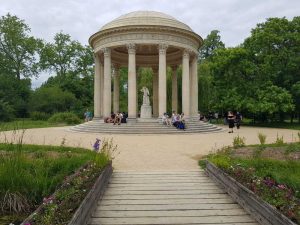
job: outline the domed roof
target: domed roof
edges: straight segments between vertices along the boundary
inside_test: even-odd
[[[101,31],[108,29],[127,26],[146,25],[164,26],[177,28],[182,29],[193,32],[191,28],[187,25],[177,20],[173,17],[166,14],[160,12],[150,11],[136,11],[121,16],[103,26],[100,30]]]

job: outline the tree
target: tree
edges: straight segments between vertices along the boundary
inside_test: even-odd
[[[283,88],[273,85],[267,85],[266,88],[257,92],[257,110],[262,113],[266,114],[270,116],[274,115],[276,113],[282,113],[291,112],[294,108],[294,106],[292,96],[288,91]]]
[[[7,14],[6,16],[2,16],[0,20],[0,69],[2,73],[16,77],[19,81],[22,77],[29,78],[35,75],[37,78],[39,72],[38,57],[39,49],[41,48],[42,44],[41,40],[35,38],[29,35],[30,29],[28,25],[24,21],[19,19],[18,17]]]
[[[254,97],[255,91],[260,84],[256,80],[256,66],[252,59],[250,52],[245,49],[241,47],[236,48],[218,49],[210,59],[208,66],[210,67],[205,70],[209,70],[213,78],[212,82],[215,88],[216,93],[216,97],[214,99],[214,104],[213,108],[216,108],[223,111],[232,110],[245,110],[247,100]]]
[[[93,59],[92,50],[88,47],[84,47],[77,41],[72,41],[70,35],[60,32],[55,35],[54,39],[54,43],[47,43],[44,47],[41,52],[41,65],[43,69],[53,72],[58,76],[62,77],[67,75],[68,73],[72,73],[76,74],[84,72],[87,70],[92,68],[93,63]]]
[[[221,37],[218,30],[214,30],[204,39],[202,47],[200,48],[199,55],[199,60],[202,61],[205,59],[207,59],[212,56],[217,49],[223,49],[225,48],[225,44],[221,41]]]
[[[266,81],[270,81],[275,85],[285,88],[290,91],[291,86],[298,81],[300,81],[300,34],[299,36],[300,28],[300,17],[294,17],[292,22],[285,18],[269,18],[266,22],[258,24],[257,27],[252,30],[250,37],[246,39],[243,45],[246,49],[250,51],[258,66],[258,74]]]
[[[62,112],[69,111],[73,108],[74,108],[76,103],[76,99],[74,95],[72,93],[65,91],[62,90],[58,87],[41,87],[34,92],[31,97],[30,103],[31,109],[31,111],[36,111],[43,112],[51,114],[57,112]]]
[[[300,124],[300,81],[297,82],[297,83],[292,86],[291,91],[292,94],[294,99],[295,109],[298,115],[298,121]]]
[[[29,78],[19,80],[16,77],[8,75],[0,74],[0,99],[8,104],[13,110],[9,111],[11,112],[13,117],[26,117],[28,114],[28,102],[30,97],[31,91],[30,89],[31,83]],[[1,116],[0,119],[1,121]]]

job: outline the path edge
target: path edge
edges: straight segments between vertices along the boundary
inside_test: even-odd
[[[90,191],[84,199],[79,207],[74,214],[68,225],[82,225],[87,224],[88,221],[95,209],[97,205],[98,199],[100,199],[103,195],[106,187],[109,181],[113,171],[112,164],[111,160],[110,162],[104,169],[98,178]]]
[[[275,208],[254,194],[254,193],[227,174],[222,170],[210,162],[206,160],[206,171],[209,176],[217,183],[221,185],[232,198],[261,225],[297,225],[289,219]]]

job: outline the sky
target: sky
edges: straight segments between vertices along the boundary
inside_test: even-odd
[[[225,43],[226,47],[234,47],[241,43],[250,35],[251,29],[255,27],[257,23],[263,23],[267,18],[274,17],[284,17],[291,19],[295,16],[300,16],[300,0],[0,0],[0,17],[8,13],[15,15],[24,20],[30,26],[32,35],[50,42],[52,41],[55,34],[61,31],[65,33],[70,34],[73,39],[80,41],[83,45],[88,45],[88,38],[99,30],[103,25],[124,14],[134,11],[142,10],[163,12],[190,26],[195,32],[204,38],[213,30],[220,30],[221,40]],[[40,78],[32,81],[33,87],[37,87],[49,77],[49,74],[41,74]]]

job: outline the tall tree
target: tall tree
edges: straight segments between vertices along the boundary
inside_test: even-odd
[[[199,61],[204,61],[202,60],[207,59],[214,54],[214,51],[218,49],[222,49],[225,48],[225,44],[221,41],[221,36],[218,34],[221,33],[217,30],[214,30],[204,39],[202,47],[200,48],[199,55]]]
[[[292,85],[298,81],[300,81],[300,29],[300,17],[294,17],[292,22],[285,18],[269,18],[266,22],[258,24],[257,27],[252,30],[250,37],[245,40],[244,47],[250,51],[255,59],[259,70],[259,75],[267,81],[270,81],[276,85],[290,90]]]
[[[54,72],[58,76],[65,76],[69,73],[76,73],[85,71],[88,67],[93,65],[93,58],[92,51],[87,47],[82,46],[78,41],[71,40],[70,35],[60,32],[55,35],[54,39],[54,43],[47,43],[42,50],[41,57],[41,64],[42,68]]]
[[[19,80],[23,77],[27,77],[38,76],[39,69],[38,62],[38,52],[42,45],[41,40],[35,38],[29,35],[30,29],[28,25],[22,20],[15,16],[8,14],[0,18],[0,69],[3,74],[10,75],[15,77]]]

